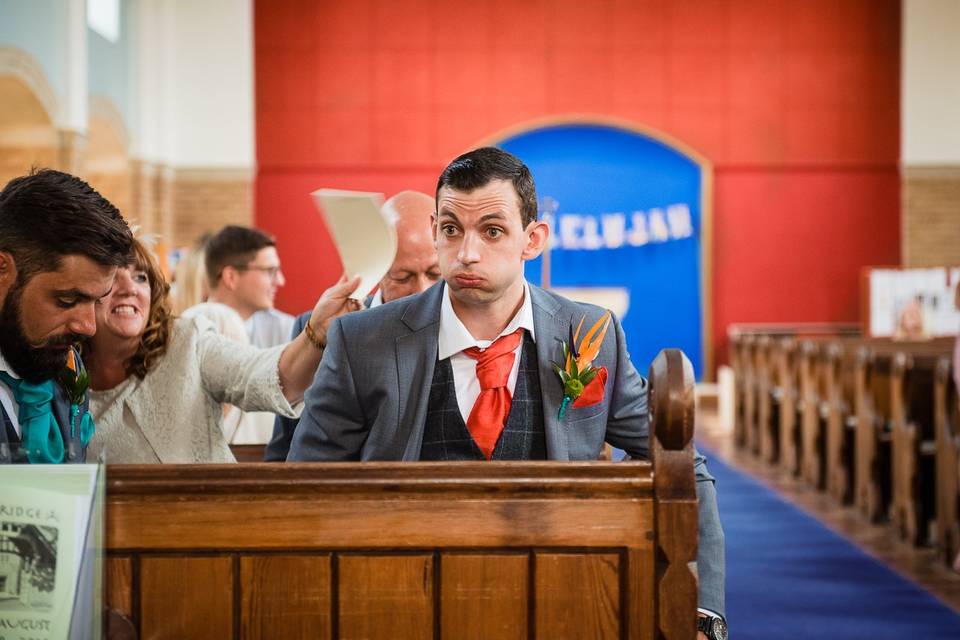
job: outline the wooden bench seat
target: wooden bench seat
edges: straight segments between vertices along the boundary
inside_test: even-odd
[[[131,631],[144,638],[522,638],[691,638],[695,637],[697,516],[693,461],[694,387],[691,367],[678,351],[660,355],[651,370],[651,462],[605,463],[385,463],[110,466],[107,484],[107,603],[116,618],[128,618]]]

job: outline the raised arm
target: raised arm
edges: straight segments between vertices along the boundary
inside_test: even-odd
[[[326,345],[326,334],[331,322],[336,318],[348,312],[359,310],[361,303],[350,297],[359,285],[360,281],[359,275],[349,279],[344,275],[338,282],[323,293],[317,303],[303,332],[287,345],[280,358],[278,367],[280,382],[285,398],[292,403],[297,402],[303,398],[304,393],[313,381]]]

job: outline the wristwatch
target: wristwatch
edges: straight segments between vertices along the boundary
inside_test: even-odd
[[[728,633],[727,626],[722,618],[709,616],[699,617],[697,627],[698,631],[702,632],[711,640],[728,640]]]

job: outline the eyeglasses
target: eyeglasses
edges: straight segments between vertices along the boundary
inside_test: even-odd
[[[242,265],[244,266],[235,266],[233,267],[239,271],[259,271],[263,273],[271,280],[275,280],[282,275],[282,270],[280,266],[272,266],[268,267],[260,266]]]

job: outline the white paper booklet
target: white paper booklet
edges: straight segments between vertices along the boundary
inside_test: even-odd
[[[67,639],[70,634],[82,560],[88,547],[92,507],[98,469],[97,465],[0,465],[0,486],[4,487],[0,499],[0,637],[45,640]]]
[[[366,297],[386,274],[396,255],[397,239],[395,221],[385,218],[381,211],[383,194],[331,189],[320,189],[310,194],[322,215],[338,249],[345,271],[350,276],[361,275],[361,283],[353,296],[361,300]]]

